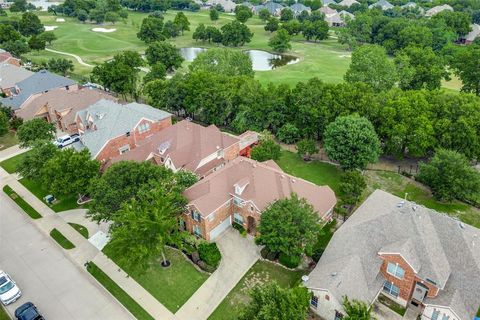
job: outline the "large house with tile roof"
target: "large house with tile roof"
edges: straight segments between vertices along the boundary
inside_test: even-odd
[[[371,304],[381,295],[418,313],[422,320],[473,320],[480,306],[480,230],[465,224],[446,215],[405,200],[381,190],[376,190],[336,232],[316,266],[304,284],[312,293],[311,309],[326,320],[340,319],[343,314],[342,300],[344,296]]]
[[[336,196],[329,186],[319,186],[299,178],[286,174],[273,160],[261,163],[245,157],[238,157],[228,163],[220,170],[209,175],[186,190],[184,194],[188,201],[188,209],[182,217],[181,224],[183,229],[209,241],[213,241],[234,223],[242,226],[251,234],[256,234],[256,227],[260,221],[262,212],[271,204],[277,200],[290,197],[292,193],[296,193],[300,198],[304,198],[311,204],[322,220],[330,220],[336,203]]]
[[[123,105],[111,100],[102,99],[87,108],[76,113],[75,120],[82,145],[78,148],[87,148],[93,158],[105,163],[110,159],[134,149],[145,139],[161,130],[171,126],[171,114],[144,104],[134,103],[125,104]]]

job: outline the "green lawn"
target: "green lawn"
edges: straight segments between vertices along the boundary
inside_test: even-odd
[[[75,248],[75,245],[66,238],[61,232],[54,228],[50,233],[50,236],[63,248],[68,250],[71,249]]]
[[[8,132],[8,133],[2,136],[0,136],[0,151],[8,148],[17,144],[18,144],[18,140],[15,132]]]
[[[99,282],[104,286],[106,290],[110,292],[121,304],[133,314],[136,319],[141,320],[153,320],[154,318],[147,313],[144,309],[111,279],[97,266],[93,262],[89,262],[87,266],[87,271]]]
[[[237,318],[243,304],[248,304],[249,300],[249,291],[253,288],[268,282],[275,281],[282,287],[291,287],[299,283],[302,275],[305,274],[301,271],[291,271],[266,261],[258,261],[246,274],[225,298],[208,319],[211,320],[233,320]]]
[[[73,195],[68,197],[61,197],[54,195],[56,198],[56,202],[50,206],[53,211],[58,212],[79,208],[82,207],[77,204],[77,196]],[[39,199],[42,201],[45,196],[52,193],[45,189],[41,183],[30,179],[24,178],[18,181],[23,185]]]
[[[11,320],[11,319],[4,309],[3,306],[0,305],[0,320]]]
[[[3,191],[19,206],[23,209],[25,213],[26,213],[33,219],[38,219],[42,217],[37,211],[33,208],[22,198],[16,194],[10,186],[7,185],[3,187]]]
[[[318,185],[328,185],[337,193],[339,189],[339,182],[341,171],[338,167],[330,164],[318,161],[314,161],[306,162],[295,153],[283,150],[281,157],[276,163],[287,173],[302,178]]]
[[[89,237],[89,233],[87,228],[79,224],[73,223],[67,223],[78,232],[85,238],[88,239]]]
[[[208,275],[197,271],[189,261],[179,252],[167,247],[166,252],[167,259],[171,261],[171,267],[165,268],[160,266],[161,258],[159,257],[152,262],[152,266],[144,273],[133,272],[120,264],[120,266],[144,288],[148,291],[161,303],[172,312],[175,313],[193,294],[203,283],[208,277]],[[106,255],[114,261],[118,261],[118,257],[114,251],[108,245],[102,250]]]
[[[16,172],[18,163],[31,151],[28,151],[8,159],[1,162],[0,161],[0,166],[6,171],[11,174]]]

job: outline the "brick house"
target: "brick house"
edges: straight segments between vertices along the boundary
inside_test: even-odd
[[[117,99],[106,92],[99,90],[87,88],[80,88],[77,90],[70,90],[54,89],[40,95],[24,103],[21,109],[16,110],[15,115],[25,120],[30,120],[34,118],[44,118],[49,122],[55,124],[58,129],[71,134],[78,132],[77,126],[75,118],[77,112],[85,109],[96,102],[103,99],[117,101]]]
[[[473,320],[480,306],[480,230],[460,222],[445,215],[407,201],[377,189],[336,232],[317,265],[304,284],[312,292],[311,309],[326,320],[341,319],[343,313],[342,300],[344,296],[371,304],[381,295],[421,315],[421,320]]]
[[[171,114],[144,104],[134,103],[122,105],[114,101],[102,99],[89,107],[76,113],[75,120],[83,147],[87,148],[90,152],[93,158],[103,162],[134,149],[145,139],[161,130],[171,126]]]
[[[159,165],[163,165],[175,172],[179,170],[186,170],[195,173],[199,178],[203,178],[209,174],[218,170],[228,162],[236,158],[240,155],[244,155],[249,156],[251,147],[258,141],[258,137],[256,133],[252,132],[247,132],[239,136],[236,136],[222,132],[214,125],[205,127],[186,120],[183,120],[159,132],[152,135],[139,143],[139,146],[130,152],[120,155],[110,160],[107,164],[108,166],[116,162],[124,160],[139,161],[151,161]]]
[[[13,65],[19,67],[21,66],[21,62],[20,59],[14,57],[8,52],[2,49],[0,49],[0,64],[2,64],[4,63]],[[0,1],[0,8],[1,6],[1,0]]]
[[[251,234],[256,234],[256,227],[260,221],[262,212],[272,203],[279,199],[288,197],[294,192],[301,198],[305,198],[315,209],[322,220],[330,220],[337,200],[334,193],[328,186],[318,186],[306,181],[289,175],[283,172],[273,160],[261,163],[244,157],[238,157],[225,165],[222,169],[207,176],[185,191],[184,195],[188,200],[188,209],[182,217],[181,222],[181,228],[209,241],[213,241],[219,235],[234,223],[240,224]]]

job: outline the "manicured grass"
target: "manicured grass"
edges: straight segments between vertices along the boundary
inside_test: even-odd
[[[97,266],[93,262],[89,262],[87,266],[87,271],[100,283],[104,286],[106,290],[110,292],[123,306],[133,314],[136,319],[141,320],[153,320],[154,318],[147,313],[143,308],[122,289]]]
[[[287,173],[309,181],[318,185],[328,185],[337,193],[339,189],[339,183],[341,171],[338,167],[324,162],[316,161],[305,162],[302,158],[295,153],[283,150],[281,157],[276,163]]]
[[[78,232],[85,238],[88,239],[89,237],[89,233],[87,228],[79,224],[73,223],[67,223]]]
[[[16,136],[15,132],[8,132],[8,133],[2,136],[0,136],[0,150],[3,150],[15,145],[18,144],[18,140]]]
[[[38,219],[42,217],[35,209],[28,204],[25,200],[15,193],[11,187],[7,185],[3,187],[3,191],[19,206],[23,209],[23,211],[29,215],[32,219]]]
[[[192,265],[181,253],[168,247],[165,252],[167,258],[171,263],[171,267],[165,268],[160,266],[161,258],[159,257],[153,261],[150,268],[144,273],[134,272],[119,264],[123,269],[143,287],[148,291],[161,303],[172,312],[176,312],[192,295],[203,283],[208,277],[208,275],[197,271]],[[115,251],[108,245],[102,250],[107,256],[118,264],[118,257]]]
[[[385,295],[380,294],[378,298],[378,301],[386,306],[395,312],[403,317],[406,312],[406,308],[391,300],[384,296]]]
[[[301,271],[291,271],[266,261],[258,261],[246,274],[225,298],[208,319],[211,320],[236,320],[243,305],[250,302],[249,291],[253,288],[272,281],[276,281],[281,287],[292,287],[300,282],[301,276],[305,273]]]
[[[7,313],[3,306],[0,305],[0,320],[11,320],[11,319]]]
[[[20,154],[8,159],[1,162],[0,161],[0,166],[6,171],[11,174],[16,172],[17,170],[17,166],[20,162],[30,151],[28,151],[21,154]]]
[[[75,248],[75,245],[66,238],[61,232],[54,228],[50,233],[50,236],[62,247],[67,250]]]
[[[77,196],[73,195],[68,197],[59,197],[55,195],[56,199],[56,202],[50,206],[53,211],[58,212],[74,209],[81,207],[77,203]],[[31,192],[40,200],[43,201],[43,198],[51,193],[43,187],[41,183],[37,181],[24,178],[18,181],[27,188]]]

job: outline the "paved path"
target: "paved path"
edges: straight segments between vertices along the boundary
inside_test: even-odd
[[[65,52],[55,50],[47,48],[44,50],[51,52],[64,55],[70,56],[76,59],[78,63],[84,66],[89,67],[93,67],[95,66],[84,62],[80,56],[73,54]]]
[[[72,209],[74,210],[62,211],[59,215],[64,221],[68,223],[74,223],[79,224],[87,228],[90,237],[100,231],[108,233],[109,227],[109,223],[102,222],[98,224],[86,217],[87,209]]]
[[[17,145],[10,147],[1,151],[0,152],[0,162],[8,159],[15,156],[28,151],[29,149],[30,148],[23,149],[21,148]]]
[[[259,247],[255,245],[252,238],[242,238],[237,230],[230,228],[221,235],[217,240],[217,244],[222,254],[222,259],[219,267],[192,296],[177,312],[175,315],[179,320],[206,320],[251,267],[253,266],[260,256],[260,251]]]

